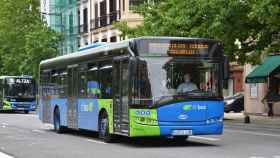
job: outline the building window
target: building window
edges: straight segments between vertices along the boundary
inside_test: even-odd
[[[107,21],[106,10],[106,1],[105,0],[101,2],[100,3],[100,23],[101,27],[103,27],[107,25]]]
[[[125,11],[125,1],[127,0],[123,0],[123,11]]]
[[[107,42],[107,39],[105,38],[100,41],[104,42]]]
[[[250,97],[253,98],[257,98],[258,94],[258,88],[256,87],[258,87],[256,83],[252,83],[254,84],[250,84]]]
[[[109,11],[110,9],[110,16],[109,14],[110,20],[110,24],[111,24],[115,21],[117,21],[118,14],[117,7],[117,1],[115,0],[110,0],[110,6]]]
[[[77,19],[78,23],[78,26],[80,26],[80,10],[78,10],[78,21]],[[80,29],[79,32],[80,34]]]
[[[74,33],[73,28],[74,21],[72,11],[69,16],[69,30],[70,34],[73,34]]]
[[[110,38],[110,42],[117,42],[117,40],[116,36],[114,36]]]
[[[99,24],[98,15],[98,5],[96,2],[94,7],[95,11],[95,15],[94,26],[95,24],[94,29],[99,28]]]
[[[87,31],[88,29],[88,21],[87,23],[88,19],[88,11],[86,7],[83,11],[83,32],[85,33],[89,32]]]

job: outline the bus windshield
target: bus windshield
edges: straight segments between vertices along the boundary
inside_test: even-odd
[[[219,62],[215,62],[207,60],[199,60],[195,61],[185,60],[179,58],[169,57],[142,57],[138,62],[136,70],[137,74],[133,84],[132,98],[133,104],[138,104],[151,106],[155,104],[160,104],[167,101],[173,101],[178,99],[209,98],[217,98],[220,96],[219,73]]]
[[[5,95],[6,97],[25,98],[35,98],[35,88],[34,83],[31,79],[15,78],[9,78],[8,80],[7,78],[7,83],[5,87]]]

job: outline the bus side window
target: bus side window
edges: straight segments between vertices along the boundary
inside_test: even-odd
[[[59,80],[58,78],[59,82],[59,97],[66,97],[67,91],[67,83],[68,85],[67,80],[67,70],[65,69],[63,70],[61,70],[59,74]]]
[[[49,94],[49,90],[50,76],[50,72],[42,72],[40,76],[40,85],[41,95],[44,96],[48,96]]]
[[[59,89],[58,82],[58,78],[59,74],[58,71],[54,70],[53,69],[51,76],[51,95],[53,95],[57,96],[58,94],[58,87]]]
[[[101,93],[99,80],[98,79],[98,66],[95,64],[89,64],[88,66],[87,77],[86,75],[87,81],[87,97],[90,98],[96,99],[100,98]]]
[[[87,67],[83,65],[83,66],[80,67],[78,71],[78,96],[81,97],[87,97]]]
[[[101,87],[101,95],[102,99],[112,99],[112,72],[113,74],[112,64],[108,63],[109,64],[103,63],[105,64],[101,64],[100,67],[99,71]]]

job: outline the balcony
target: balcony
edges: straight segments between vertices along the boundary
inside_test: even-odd
[[[90,24],[91,26],[90,30],[92,31],[93,30],[107,26],[114,24],[112,23],[119,20],[120,18],[120,11],[115,11],[113,12],[112,12],[109,14],[98,17],[95,19],[91,20]]]

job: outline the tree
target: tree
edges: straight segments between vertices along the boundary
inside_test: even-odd
[[[24,74],[33,75],[36,79],[38,72],[38,66],[41,60],[52,57],[56,56],[58,53],[58,43],[60,39],[60,35],[53,31],[44,24],[41,19],[39,9],[39,0],[0,0],[1,9],[0,10],[0,67],[0,75],[19,75]]]
[[[123,32],[123,36],[133,37],[149,35],[156,36],[172,36],[195,37],[202,37],[220,40],[224,43],[225,51],[229,56],[231,60],[235,60],[238,56],[238,61],[242,63],[248,62],[255,64],[260,62],[260,55],[264,52],[272,52],[279,51],[279,39],[272,38],[279,33],[280,25],[278,21],[280,13],[280,0],[268,0],[264,1],[260,0],[230,0],[226,1],[220,0],[190,0],[186,1],[178,0],[162,0],[154,3],[145,3],[135,8],[135,12],[141,14],[144,18],[143,24],[133,28],[129,28],[125,22],[116,23],[115,26]],[[241,45],[237,45],[239,40]]]

